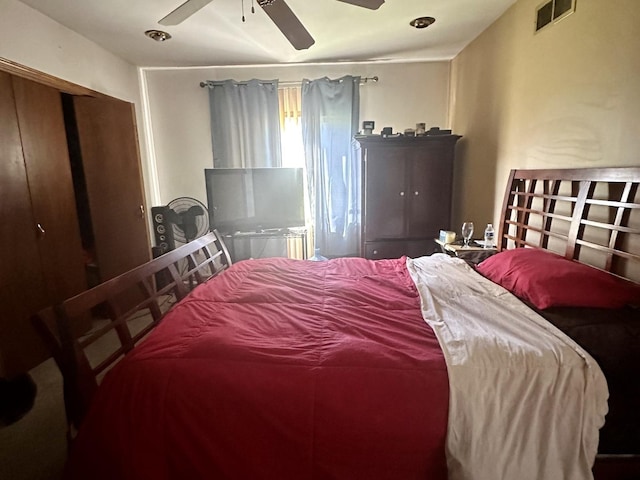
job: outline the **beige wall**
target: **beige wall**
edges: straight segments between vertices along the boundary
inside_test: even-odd
[[[513,168],[547,168],[613,166],[640,166],[640,0],[577,0],[576,12],[534,35],[534,13],[541,0],[520,0],[452,61],[452,126],[455,132],[464,136],[459,146],[456,179],[457,198],[454,207],[454,225],[468,218],[482,226],[492,220],[497,221],[509,170]]]
[[[450,62],[423,62],[418,63],[303,65],[260,67],[229,67],[181,69],[151,69],[143,71],[149,107],[149,117],[150,170],[156,170],[158,180],[154,200],[155,205],[165,204],[177,196],[193,196],[206,203],[203,169],[213,167],[208,97],[208,91],[199,86],[200,81],[225,79],[246,80],[253,78],[298,81],[304,78],[317,78],[325,76],[336,78],[349,74],[365,77],[379,76],[379,82],[361,86],[360,120],[375,120],[377,133],[383,126],[391,126],[396,131],[412,128],[420,121],[430,126],[446,127],[448,123]]]

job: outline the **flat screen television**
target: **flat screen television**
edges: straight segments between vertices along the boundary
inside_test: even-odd
[[[258,232],[264,230],[280,229],[305,226],[303,183],[303,168],[215,168],[205,170],[205,176],[209,215],[211,228],[215,228],[224,233],[245,232]]]

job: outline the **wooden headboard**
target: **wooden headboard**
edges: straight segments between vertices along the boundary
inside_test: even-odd
[[[498,244],[499,249],[530,247],[548,249],[573,260],[588,264],[636,282],[640,281],[640,167],[622,167],[616,168],[521,170],[512,170],[508,182],[503,205]]]

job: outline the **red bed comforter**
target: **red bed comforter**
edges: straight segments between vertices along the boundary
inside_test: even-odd
[[[277,258],[242,261],[217,278],[197,288],[188,298],[176,305],[154,332],[107,375],[71,452],[67,470],[68,478],[97,479],[421,479],[446,479],[445,441],[448,411],[448,382],[444,357],[433,332],[421,317],[419,296],[405,266],[405,259],[370,261],[358,258],[313,262]]]

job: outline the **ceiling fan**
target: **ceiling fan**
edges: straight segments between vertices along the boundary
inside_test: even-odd
[[[267,14],[289,41],[295,49],[300,50],[307,49],[316,42],[284,0],[256,0],[258,4]],[[160,20],[158,23],[165,26],[177,25],[185,20],[202,8],[214,0],[188,0]],[[350,4],[374,10],[379,8],[384,2],[384,0],[337,0]]]

